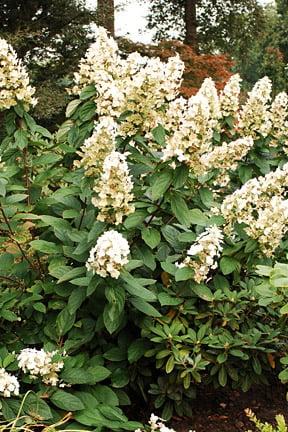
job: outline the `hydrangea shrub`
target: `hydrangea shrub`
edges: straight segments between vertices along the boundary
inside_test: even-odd
[[[152,403],[166,420],[174,413],[191,415],[191,399],[197,397],[197,386],[213,383],[216,387],[229,385],[246,390],[255,383],[267,381],[268,374],[281,372],[281,356],[286,357],[287,317],[279,312],[287,297],[281,297],[281,305],[263,301],[262,277],[257,268],[287,262],[288,199],[287,195],[288,150],[287,95],[282,92],[272,101],[270,81],[265,77],[257,83],[241,106],[241,78],[236,73],[219,94],[212,80],[207,78],[197,94],[187,99],[178,96],[184,65],[176,55],[165,64],[158,59],[145,58],[136,53],[121,58],[115,42],[99,27],[96,41],[81,61],[70,91],[72,99],[66,110],[67,119],[53,135],[35,122],[29,113],[33,92],[19,63],[14,56],[6,68],[8,54],[14,51],[3,42],[0,53],[1,70],[0,87],[4,89],[11,74],[17,76],[9,88],[9,100],[3,95],[1,109],[5,110],[7,135],[1,145],[0,188],[0,251],[1,302],[0,371],[1,413],[9,421],[22,410],[24,414],[50,424],[61,421],[63,413],[71,412],[66,428],[106,430],[141,429],[142,425],[128,419],[124,410],[135,400],[142,405]],[[23,395],[32,390],[21,406]]]

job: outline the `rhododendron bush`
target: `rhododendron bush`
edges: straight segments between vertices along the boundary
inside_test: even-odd
[[[162,418],[169,419],[173,413],[189,415],[198,385],[231,386],[246,390],[255,383],[268,381],[270,373],[281,373],[280,357],[286,357],[287,317],[279,312],[288,295],[281,295],[281,302],[264,301],[261,268],[287,262],[288,201],[287,197],[288,149],[287,93],[281,93],[271,100],[271,83],[266,76],[256,84],[244,103],[240,106],[241,78],[236,74],[231,77],[222,91],[217,92],[213,80],[207,77],[196,95],[186,100],[178,95],[184,66],[177,55],[163,64],[159,59],[142,57],[137,52],[121,58],[116,43],[99,27],[96,41],[81,61],[69,91],[71,99],[66,111],[67,119],[53,135],[34,121],[28,110],[35,102],[33,89],[22,65],[9,45],[3,39],[0,44],[0,107],[5,113],[6,136],[1,145],[0,186],[1,255],[0,260],[1,301],[0,372],[1,414],[7,421],[22,413],[47,424],[58,422],[68,411],[70,420],[62,427],[78,429],[143,430],[141,424],[127,418],[128,407],[132,402],[158,410]]]

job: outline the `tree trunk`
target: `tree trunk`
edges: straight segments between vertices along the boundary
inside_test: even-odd
[[[104,27],[110,34],[110,36],[114,37],[115,35],[115,25],[114,20],[115,22],[114,5],[114,0],[98,0],[97,3],[97,16],[98,14],[97,24]]]
[[[184,0],[184,4],[185,12],[184,10],[185,30],[185,38],[184,43],[192,47],[196,54],[199,54],[199,47],[197,35],[197,25],[196,10],[197,0]]]

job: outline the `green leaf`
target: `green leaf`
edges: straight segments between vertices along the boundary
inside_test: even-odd
[[[138,297],[131,297],[130,300],[131,304],[138,310],[149,316],[157,317],[161,317],[162,315],[151,305],[140,298]]]
[[[37,303],[33,303],[33,309],[42,313],[46,313],[46,307],[43,303],[39,302],[35,302]]]
[[[86,274],[86,270],[85,266],[77,267],[73,268],[66,266],[65,267],[66,271],[65,272],[59,279],[57,283],[61,283],[67,281],[68,281],[84,274]]]
[[[61,373],[61,379],[63,379],[66,383],[73,384],[94,384],[97,382],[94,379],[93,375],[86,370],[82,368],[71,368]]]
[[[283,306],[282,306],[280,310],[280,314],[288,314],[288,304],[287,304]]]
[[[189,177],[189,168],[187,165],[183,164],[179,166],[174,170],[173,184],[175,188],[176,189],[181,188],[186,182]]]
[[[171,355],[168,360],[165,367],[165,370],[167,374],[171,373],[174,368],[175,364],[175,361],[173,356]]]
[[[41,156],[33,158],[33,166],[37,166],[54,164],[55,163],[62,159],[62,156],[58,155],[59,154],[49,152],[45,152]]]
[[[192,222],[191,213],[189,210],[185,200],[181,197],[178,195],[172,195],[170,199],[171,204],[171,208],[173,213],[181,224],[187,227],[189,227],[190,226]]]
[[[194,278],[194,270],[190,267],[184,267],[180,268],[177,268],[176,272],[175,273],[175,278],[176,282],[192,279]]]
[[[153,249],[159,244],[161,240],[161,236],[160,232],[156,229],[148,226],[149,227],[143,227],[141,231],[141,234],[142,238],[147,245],[152,249]]]
[[[83,287],[79,287],[75,288],[70,296],[68,301],[67,308],[70,314],[71,314],[75,313],[82,304],[86,297],[86,288],[85,286]]]
[[[91,85],[85,87],[82,91],[80,95],[80,99],[82,100],[89,99],[91,97],[96,95],[96,91],[95,86]]]
[[[81,410],[85,408],[82,402],[78,397],[67,392],[63,390],[58,390],[52,394],[50,398],[51,401],[55,406],[68,412],[73,411]]]
[[[28,144],[28,142],[27,131],[23,129],[19,129],[14,133],[15,143],[17,147],[21,150],[23,150]]]
[[[92,366],[94,367],[90,367],[86,370],[93,376],[93,380],[96,382],[99,382],[104,380],[110,376],[111,374],[111,372],[106,368],[102,366]]]
[[[125,291],[123,287],[118,285],[114,287],[110,286],[106,287],[105,291],[105,295],[108,301],[104,308],[103,314],[103,318],[104,324],[106,328],[109,332],[111,334],[119,328],[123,321],[124,314],[123,314],[125,303]]]
[[[174,297],[165,292],[162,292],[158,294],[158,299],[162,307],[163,306],[176,306],[182,303],[183,301],[183,299]]]
[[[41,418],[41,420],[47,420],[52,418],[53,416],[52,412],[48,404],[36,394],[30,393],[26,398],[23,407],[24,412],[28,415],[35,418],[36,416]]]
[[[193,292],[199,297],[206,301],[212,301],[214,297],[212,292],[211,291],[206,285],[198,285],[193,287]]]
[[[236,270],[240,270],[240,265],[239,261],[233,258],[226,256],[225,256],[220,259],[220,268],[223,274],[226,275],[231,274],[232,272]]]
[[[60,245],[56,245],[55,243],[43,240],[34,240],[30,242],[30,245],[35,249],[43,253],[52,254],[57,253],[61,253],[62,251],[62,249]]]
[[[163,197],[164,193],[166,192],[172,181],[173,175],[173,171],[171,170],[166,170],[161,172],[154,177],[154,182],[152,186],[152,199],[153,201]]]
[[[222,365],[220,368],[218,375],[218,379],[219,383],[222,387],[225,387],[227,383],[227,374],[224,366]]]
[[[151,131],[155,140],[158,145],[163,146],[165,143],[165,129],[160,125],[159,125]]]
[[[56,329],[59,336],[61,337],[67,333],[72,327],[74,325],[75,319],[75,313],[70,313],[67,306],[67,308],[63,309],[58,315],[56,321]]]
[[[133,213],[128,216],[124,222],[124,227],[129,230],[133,228],[139,227],[149,214],[148,215],[147,210],[143,209],[138,209]]]
[[[192,224],[203,226],[206,226],[208,219],[208,217],[199,209],[193,209],[191,210],[190,211],[190,219]]]
[[[10,271],[14,262],[14,258],[13,255],[8,253],[9,252],[5,252],[0,255],[0,266],[1,272],[3,272]]]
[[[68,103],[66,110],[66,117],[70,117],[76,110],[78,106],[82,103],[81,99],[75,99]],[[71,127],[71,124],[68,124],[67,127],[67,131],[70,125]]]
[[[203,187],[199,189],[199,192],[202,203],[208,208],[216,206],[215,205],[215,203],[213,194],[212,190],[206,187]]]
[[[121,278],[125,283],[126,281],[125,288],[131,295],[136,296],[142,299],[143,300],[150,301],[154,301],[157,299],[155,293],[145,288],[138,281],[136,277],[135,279],[132,275],[128,274],[121,274]]]
[[[145,345],[145,341],[146,340],[138,338],[140,339],[136,339],[129,345],[128,350],[128,359],[129,363],[133,363],[139,360],[145,353],[148,349],[148,347],[146,343]]]
[[[183,243],[179,242],[178,237],[180,233],[179,232],[177,229],[170,225],[165,225],[161,227],[161,231],[165,239],[171,246],[177,250],[182,250],[183,248]]]

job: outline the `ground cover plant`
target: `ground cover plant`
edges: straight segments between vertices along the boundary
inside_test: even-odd
[[[0,367],[1,414],[5,422],[18,418],[16,426],[29,417],[32,423],[54,425],[65,420],[62,429],[133,430],[143,427],[125,414],[131,402],[153,407],[167,420],[174,414],[191,416],[191,400],[197,397],[196,384],[248,389],[256,383],[265,382],[272,369],[280,374],[280,379],[286,380],[285,364],[287,356],[287,326],[285,289],[276,298],[263,293],[263,275],[268,278],[273,267],[287,264],[288,203],[287,198],[288,151],[287,130],[287,93],[281,93],[271,100],[271,83],[266,76],[256,84],[244,104],[240,106],[241,78],[234,74],[219,95],[212,80],[206,79],[198,93],[187,100],[178,96],[184,65],[176,55],[163,64],[159,59],[149,59],[133,53],[123,60],[118,52],[116,43],[99,27],[95,42],[82,60],[69,91],[72,98],[66,110],[67,119],[53,135],[31,117],[28,108],[36,102],[27,74],[6,41],[0,40],[0,107],[6,115],[6,136],[1,145],[0,190],[0,249],[0,318]]]

